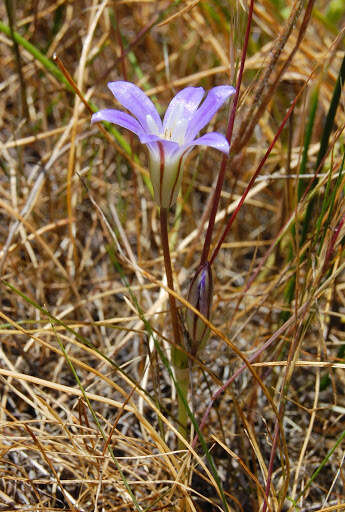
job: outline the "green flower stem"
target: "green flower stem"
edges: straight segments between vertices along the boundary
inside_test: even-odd
[[[189,388],[190,378],[190,368],[182,368],[175,365],[175,371],[176,381],[179,386],[182,394],[187,402]],[[182,399],[177,392],[178,406],[178,429],[180,434],[187,440],[188,428],[187,430],[188,420],[188,412],[186,407]],[[185,449],[185,446],[179,441],[178,445],[180,449]]]
[[[172,350],[172,362],[174,366],[177,382],[186,400],[187,399],[189,380],[187,376],[188,370],[188,359],[185,353],[178,348],[182,347],[181,338],[180,326],[175,297],[169,293],[169,301],[171,321],[174,339],[174,346]],[[160,207],[160,219],[161,239],[163,251],[165,269],[167,280],[167,284],[170,290],[174,291],[174,284],[169,245],[168,232],[168,212],[167,208]],[[179,394],[178,397],[178,413],[179,431],[185,438],[187,433],[187,425],[188,417],[185,405]]]

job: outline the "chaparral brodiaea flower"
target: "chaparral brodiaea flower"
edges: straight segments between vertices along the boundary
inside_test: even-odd
[[[149,153],[149,169],[156,202],[163,208],[169,208],[176,200],[181,183],[185,158],[195,145],[201,145],[213,147],[227,154],[229,150],[229,145],[223,134],[212,132],[196,138],[197,134],[206,126],[219,108],[236,90],[230,86],[219,86],[212,88],[199,108],[205,90],[201,87],[187,87],[179,92],[170,102],[162,122],[154,105],[141,89],[129,82],[118,81],[108,83],[109,88],[119,103],[129,111],[132,115],[118,110],[110,109],[101,110],[92,116],[92,122],[106,121],[123,127],[135,133],[143,144],[147,145]]]

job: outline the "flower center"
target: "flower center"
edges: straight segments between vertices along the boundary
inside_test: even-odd
[[[185,144],[185,137],[188,126],[191,118],[187,116],[183,104],[177,104],[174,109],[169,112],[167,117],[164,122],[163,134],[161,131],[160,127],[158,127],[153,117],[149,114],[146,115],[146,120],[147,128],[150,134],[158,136],[166,140],[174,142],[182,146]]]
[[[183,145],[185,140],[185,136],[189,121],[189,119],[186,115],[184,107],[182,103],[179,103],[174,106],[165,122],[164,138],[167,140],[170,140],[179,144],[179,145]]]

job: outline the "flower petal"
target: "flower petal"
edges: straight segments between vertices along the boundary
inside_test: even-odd
[[[202,145],[212,147],[226,154],[230,153],[229,152],[229,144],[225,136],[219,133],[215,132],[210,132],[196,139],[189,143],[186,147],[192,147],[195,145]]]
[[[109,82],[108,87],[119,102],[138,119],[144,130],[148,133],[158,135],[162,133],[162,123],[159,115],[153,103],[140,88],[131,83],[123,81]]]
[[[204,94],[204,89],[201,87],[186,87],[177,94],[171,101],[164,116],[163,125],[163,132],[172,140],[180,141],[180,142],[184,141],[184,137],[190,120],[192,118],[200,103]]]
[[[186,133],[186,142],[191,142],[193,139],[202,128],[207,125],[213,116],[221,106],[231,95],[235,93],[235,89],[231,86],[217,86],[210,90],[205,100],[197,111],[191,119]]]
[[[118,110],[112,109],[103,109],[92,115],[91,122],[92,123],[103,121],[118,125],[131,131],[138,135],[144,132],[143,128],[137,120],[128,114],[124,112]]]
[[[112,109],[103,109],[92,115],[91,122],[92,123],[103,121],[109,122],[117,125],[127,129],[136,134],[140,138],[141,143],[145,143],[157,140],[159,137],[155,135],[150,135],[146,133],[143,129],[141,125],[135,118],[124,112],[118,110]]]

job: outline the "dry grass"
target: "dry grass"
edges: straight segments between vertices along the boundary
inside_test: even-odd
[[[0,403],[0,510],[113,512],[123,510],[262,511],[268,478],[271,482],[267,510],[345,511],[344,470],[345,363],[344,358],[344,220],[342,167],[345,113],[342,95],[322,162],[317,161],[329,107],[344,54],[343,36],[345,12],[342,2],[257,0],[232,144],[232,156],[227,170],[213,238],[218,239],[297,93],[302,91],[293,113],[275,145],[214,262],[215,285],[211,337],[203,354],[193,362],[191,407],[198,425],[217,390],[203,426],[204,445],[185,441],[185,450],[177,450],[176,391],[158,348],[168,355],[171,340],[157,210],[146,184],[148,175],[144,148],[127,133],[104,136],[97,126],[90,126],[90,113],[57,73],[21,42],[13,47],[11,34],[1,31],[0,110],[1,114],[0,239],[1,296]],[[66,1],[30,0],[16,3],[12,18],[12,28],[50,59],[56,51],[87,100],[99,108],[112,105],[106,82],[124,78],[142,87],[163,112],[172,95],[185,85],[211,86],[236,82],[247,18],[245,1]],[[222,157],[212,150],[194,152],[184,176],[181,199],[170,215],[173,262],[182,317],[188,284],[199,264],[210,200]],[[305,176],[299,180],[311,103],[317,89],[318,100],[311,141],[306,156]],[[225,133],[228,113],[223,108],[213,121],[213,128]],[[0,6],[1,19],[9,26],[8,11],[15,3],[10,1]],[[310,223],[304,220],[312,203]]]

